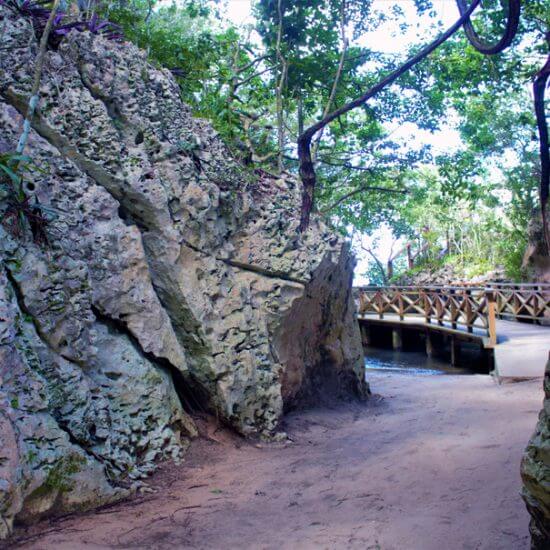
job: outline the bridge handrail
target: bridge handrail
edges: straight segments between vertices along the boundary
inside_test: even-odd
[[[516,287],[525,288],[531,288],[550,289],[550,283],[500,283],[497,282],[493,283],[488,283],[486,288],[518,288]]]
[[[363,289],[380,289],[384,288],[399,289],[472,289],[485,290],[499,288],[529,288],[546,290],[550,290],[550,283],[506,283],[490,282],[485,285],[480,285],[477,283],[451,284],[439,285],[435,284],[421,285],[387,285],[383,286],[375,285],[366,285],[354,286],[354,288],[358,290]]]
[[[546,317],[550,318],[550,283],[491,283],[486,286],[475,286],[465,285],[455,286],[437,285],[401,286],[395,285],[384,287],[370,285],[354,288],[359,301],[358,310],[360,315],[377,314],[382,320],[385,313],[397,314],[402,321],[406,316],[423,317],[427,323],[437,322],[440,326],[449,325],[452,329],[465,328],[469,333],[476,329],[484,331],[489,338],[489,344],[496,344],[496,318],[510,318],[514,320],[526,320],[537,322]]]
[[[497,315],[502,318],[510,318],[514,320],[527,320],[535,322],[539,321],[544,318],[550,318],[550,283],[493,283],[487,289],[496,295],[497,311]]]
[[[458,285],[452,286],[454,285],[389,285],[385,286],[371,285],[364,285],[362,286],[355,286],[354,289],[361,290],[393,289],[410,290],[421,290],[428,289],[426,290],[449,289],[454,289],[461,290],[465,289],[474,290],[484,290],[487,288],[483,286]]]

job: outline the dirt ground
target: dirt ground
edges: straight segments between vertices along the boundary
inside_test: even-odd
[[[459,549],[520,550],[529,548],[528,517],[520,497],[519,463],[522,451],[535,425],[542,398],[541,380],[496,385],[489,376],[416,376],[393,374],[369,374],[372,390],[383,397],[374,397],[367,406],[349,405],[293,413],[287,417],[286,428],[294,443],[285,445],[253,445],[219,430],[211,436],[220,441],[202,440],[195,443],[184,465],[166,468],[150,481],[156,492],[92,513],[47,522],[19,534],[21,540],[11,547],[46,550],[134,548],[161,549],[187,548],[200,549],[320,549],[449,550]]]

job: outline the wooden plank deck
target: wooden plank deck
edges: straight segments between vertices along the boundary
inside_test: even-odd
[[[357,316],[359,320],[374,324],[396,327],[400,326],[415,329],[443,332],[462,340],[476,341],[484,347],[494,349],[495,375],[500,378],[527,378],[542,377],[550,351],[550,326],[544,326],[497,319],[496,323],[497,341],[496,345],[491,345],[485,329],[474,327],[472,333],[459,328],[453,329],[450,323],[427,323],[423,317],[417,316],[408,316],[401,320],[397,314],[385,314],[382,320],[375,314],[364,314]]]

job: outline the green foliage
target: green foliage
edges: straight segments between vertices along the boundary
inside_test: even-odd
[[[512,49],[496,56],[484,56],[471,47],[461,32],[446,43],[424,62],[401,79],[411,86],[418,86],[438,125],[445,113],[455,120],[463,142],[458,150],[439,155],[434,160],[435,170],[413,170],[405,184],[410,192],[386,219],[396,235],[419,236],[426,225],[439,238],[435,250],[442,250],[449,232],[459,252],[447,258],[458,277],[473,277],[501,267],[509,278],[519,280],[526,276],[521,267],[522,259],[527,242],[527,227],[537,204],[538,148],[530,87],[530,81],[543,64],[547,53],[544,37],[550,26],[550,13],[547,0],[524,3],[520,32]],[[475,18],[475,26],[483,36],[493,36],[503,17],[499,2],[487,2]],[[414,270],[428,270],[437,268],[434,258],[426,257]]]
[[[38,453],[32,449],[28,451],[26,456],[25,458],[27,463],[30,465],[34,464],[38,456]]]
[[[187,99],[192,99],[192,93],[202,90],[202,82],[212,76],[212,65],[216,62],[217,52],[215,41],[219,38],[211,28],[210,12],[205,3],[190,1],[165,6],[161,5],[155,0],[132,0],[128,2],[121,2],[109,5],[103,12],[112,21],[120,25],[123,30],[125,37],[147,51],[150,59],[163,67],[177,70],[183,94]],[[146,79],[148,75],[141,75]]]
[[[74,488],[73,476],[81,470],[86,463],[86,459],[82,456],[77,454],[72,454],[58,458],[53,464],[48,466],[46,478],[43,483],[29,495],[29,499],[38,498],[51,494],[53,492],[68,492]],[[34,464],[39,456],[37,451],[31,450],[27,453],[26,460],[28,464]]]
[[[10,193],[15,192],[19,194],[22,193],[22,189],[23,173],[32,167],[32,161],[30,157],[13,152],[4,152],[0,154],[0,194],[0,198]]]
[[[432,245],[423,262],[439,262],[436,252],[449,233],[457,243],[461,268],[475,274],[499,263],[514,277],[521,277],[520,263],[528,223],[536,203],[538,147],[528,84],[547,54],[544,38],[550,24],[548,0],[524,2],[520,31],[512,48],[496,56],[484,56],[471,47],[461,31],[426,59],[367,104],[338,118],[326,128],[316,147],[317,208],[338,231],[368,233],[387,223],[398,237],[431,239]],[[204,0],[183,0],[169,4],[155,0],[113,0],[96,4],[100,16],[120,25],[125,37],[145,50],[153,64],[171,70],[178,82],[182,98],[191,105],[196,115],[210,119],[233,153],[247,163],[274,171],[276,157],[282,152],[284,169],[297,173],[296,140],[301,131],[322,118],[324,112],[348,103],[401,64],[408,55],[391,55],[366,46],[365,38],[389,22],[403,35],[411,24],[400,2],[379,4],[369,0],[258,0],[254,3],[255,27],[239,28],[221,19],[219,2]],[[406,125],[433,132],[447,128],[450,119],[462,138],[460,148],[435,155],[428,145],[396,138],[393,131]],[[474,27],[484,37],[495,36],[502,27],[503,11],[499,0],[486,0],[473,17]],[[28,158],[12,159],[0,156],[0,189],[22,188]],[[429,0],[414,0],[416,12],[425,16],[426,34],[435,35],[440,29],[436,8]],[[281,85],[282,107],[276,104],[275,90]],[[279,129],[283,131],[283,151],[278,151]],[[382,277],[384,271],[374,265],[373,277]],[[407,54],[412,54],[422,46],[418,43]],[[147,81],[148,73],[133,76]],[[179,144],[190,151],[194,144]],[[406,268],[399,259],[398,269]]]
[[[23,177],[26,171],[30,170],[32,166],[32,161],[29,157],[12,152],[0,153],[0,221],[4,224],[11,224],[16,233],[22,231],[26,221],[24,208],[17,208],[23,205],[26,198],[23,186]]]
[[[46,479],[41,487],[36,490],[46,493],[56,490],[62,492],[67,492],[73,488],[72,476],[80,471],[82,467],[86,462],[85,458],[79,455],[74,454],[66,456],[60,458],[49,468]],[[36,497],[36,491],[32,494]]]
[[[150,60],[158,66],[170,69],[178,81],[183,99],[194,107],[195,115],[209,118],[230,147],[242,139],[242,126],[238,111],[232,108],[233,99],[229,96],[231,80],[235,77],[235,66],[244,66],[251,61],[251,46],[232,26],[222,27],[216,20],[219,16],[215,3],[197,0],[184,0],[167,6],[154,0],[132,0],[108,5],[102,11],[103,16],[120,25],[126,37],[147,52]],[[256,101],[266,102],[270,93],[263,88],[261,79],[253,77],[254,66],[242,74],[242,78],[250,78],[248,85],[250,94],[246,103],[250,109]],[[142,78],[147,79],[148,75],[143,73]]]
[[[450,257],[444,259],[442,258],[434,258],[429,256],[424,258],[411,268],[405,268],[405,262],[401,262],[401,268],[398,267],[394,276],[390,279],[389,283],[398,285],[402,283],[403,280],[408,280],[420,274],[432,273],[442,268],[448,259],[452,261]]]
[[[35,186],[30,177],[33,174],[41,174],[46,171],[40,167],[28,156],[10,152],[0,153],[0,223],[6,227],[14,236],[21,237],[29,230],[36,242],[48,242],[44,229],[50,217],[55,216],[54,211],[39,204],[37,200],[31,201],[26,189]]]
[[[528,6],[516,49],[493,57],[483,56],[468,44],[462,32],[442,46],[437,52],[364,107],[341,117],[325,131],[317,153],[318,206],[337,227],[369,232],[386,221],[397,234],[415,235],[420,229],[414,220],[415,212],[429,205],[449,214],[446,205],[461,202],[474,212],[481,202],[485,210],[503,209],[515,229],[524,231],[534,203],[536,150],[533,116],[525,82],[539,66],[532,55],[539,51],[543,22],[549,20],[544,0],[536,0]],[[358,45],[358,40],[390,20],[404,32],[409,25],[398,3],[382,11],[370,0],[352,2],[341,0],[281,0],[282,21],[279,21],[279,0],[259,0],[255,3],[256,29],[264,43],[260,46],[249,37],[251,31],[217,23],[217,3],[204,0],[187,0],[170,6],[142,0],[110,4],[102,15],[121,25],[126,36],[148,52],[152,61],[175,72],[184,99],[192,105],[197,115],[209,118],[236,155],[271,163],[277,151],[275,99],[273,94],[281,76],[280,55],[289,66],[283,90],[286,168],[295,172],[298,166],[292,159],[299,130],[318,120],[328,103],[342,52],[341,22],[345,20],[349,44],[345,54],[344,70],[334,90],[333,107],[345,104],[396,66],[403,60]],[[429,147],[396,142],[387,127],[408,123],[433,131],[443,126],[450,112],[456,117],[464,145],[460,150],[433,158]],[[499,30],[504,15],[498,1],[490,0],[475,14],[474,25],[481,34],[488,37]],[[436,163],[440,198],[430,203],[425,191],[430,182],[425,166]],[[433,9],[429,1],[417,1],[416,10],[421,14]],[[382,191],[386,189],[410,191],[406,196]],[[277,53],[277,36],[281,22],[282,44]],[[495,191],[501,188],[510,196],[503,200]]]

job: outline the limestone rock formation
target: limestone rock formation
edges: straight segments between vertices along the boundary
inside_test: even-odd
[[[351,294],[353,260],[347,244],[316,219],[305,236],[297,233],[300,187],[290,176],[274,177],[259,170],[245,169],[233,160],[209,123],[195,118],[180,100],[178,86],[169,73],[148,65],[145,54],[130,44],[117,44],[91,34],[73,32],[46,55],[38,106],[26,152],[33,164],[24,177],[25,192],[49,220],[44,224],[32,224],[33,236],[18,233],[13,201],[4,192],[0,204],[5,223],[0,228],[0,539],[8,534],[14,522],[28,522],[44,515],[98,505],[124,496],[164,458],[179,458],[196,431],[189,412],[207,409],[246,436],[275,434],[284,410],[328,396],[366,396],[360,339]],[[15,150],[31,86],[37,47],[31,23],[0,4],[3,49],[17,54],[0,56],[0,152]]]
[[[529,442],[522,461],[521,470],[523,482],[523,497],[531,517],[530,527],[531,537],[531,546],[533,550],[544,550],[550,546],[550,357],[546,367],[544,383],[545,398],[535,432]]]

